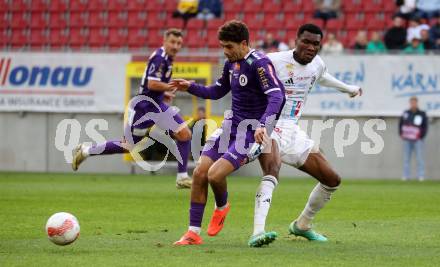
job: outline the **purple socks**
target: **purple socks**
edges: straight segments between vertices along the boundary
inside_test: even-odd
[[[191,202],[190,208],[189,213],[190,211],[190,226],[199,227],[201,227],[202,220],[205,207],[206,204]]]

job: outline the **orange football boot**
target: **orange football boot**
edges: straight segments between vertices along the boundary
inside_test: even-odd
[[[218,208],[215,209],[210,222],[207,230],[207,234],[210,236],[214,236],[218,234],[222,229],[224,225],[224,222],[228,213],[230,209],[230,205],[228,202],[226,206],[223,210],[219,210]]]

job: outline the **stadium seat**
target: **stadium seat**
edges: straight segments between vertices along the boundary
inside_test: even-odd
[[[384,7],[383,5],[383,1],[381,0],[365,0],[367,1],[362,1],[363,8],[363,12],[377,13],[382,11]]]
[[[26,15],[26,13],[20,12],[15,12],[13,13],[12,14],[12,19],[10,20],[10,24],[9,26],[14,29],[22,29],[28,27],[30,22],[29,23],[29,19]]]
[[[100,11],[106,11],[107,9],[107,4],[108,4],[107,0],[89,0],[88,5],[88,10],[91,11],[99,12]]]
[[[207,40],[207,42],[208,48],[215,49],[220,49],[219,40],[218,42],[217,36],[217,32],[212,31],[208,31]]]
[[[208,20],[207,25],[207,29],[210,30],[216,29],[214,30],[216,30],[225,23],[224,22],[222,19],[210,19],[212,20]]]
[[[367,30],[383,30],[386,26],[386,22],[384,19],[383,15],[381,15],[377,13],[367,13],[365,19],[365,25]]]
[[[181,28],[179,29],[183,28],[183,20],[181,19],[167,18],[167,20],[165,22],[167,28]]]
[[[70,29],[69,40],[69,45],[73,48],[78,48],[86,45],[88,41],[89,37],[87,30],[78,28],[72,28]]]
[[[345,25],[345,29],[350,30],[357,30],[361,29],[365,26],[365,22],[363,18],[358,14],[349,14],[346,16]]]
[[[165,4],[164,6],[165,10],[169,13],[173,13],[172,12],[176,11],[177,7],[177,1],[175,0],[168,0],[164,2],[166,3]],[[161,8],[159,4],[155,3],[155,1],[150,0],[146,2],[148,3],[147,5],[150,10],[155,10],[159,9],[160,10]]]
[[[12,1],[9,1],[9,5],[8,10],[14,12],[25,12],[28,10],[30,10],[30,1],[20,0],[16,0]]]
[[[108,21],[108,17],[106,13],[103,11],[94,11],[89,13],[89,24],[95,27],[100,27],[107,26]]]
[[[190,29],[197,29],[201,30],[201,29],[205,28],[205,23],[206,21],[198,19],[191,19],[188,21],[187,28]]]
[[[109,46],[113,48],[119,48],[127,45],[128,35],[128,31],[120,28],[111,28],[109,31]]]
[[[71,27],[84,27],[88,26],[88,18],[87,13],[86,13],[82,11],[72,11],[70,12],[69,25]]]
[[[151,30],[149,29],[148,31],[147,46],[152,49],[155,49],[161,46],[163,41],[163,35],[161,30]]]
[[[285,3],[283,3],[281,12],[282,11],[283,11],[285,15],[290,14],[294,15],[295,14],[301,11],[301,5],[299,3],[292,1],[288,1]]]
[[[234,0],[230,1],[224,1],[223,5],[223,9],[225,13],[234,12],[241,10],[243,6],[243,2],[239,2]]]
[[[189,31],[187,35],[187,38],[185,38],[185,43],[184,45],[190,48],[200,48],[205,47],[206,43],[205,38],[201,33],[201,31],[193,30],[195,31]]]
[[[127,3],[127,10],[130,11],[144,11],[146,8],[146,0],[129,0]]]
[[[311,23],[316,25],[321,28],[325,27],[324,26],[324,21],[320,19],[312,18],[310,19],[308,18],[304,20],[304,23]]]
[[[342,6],[342,10],[348,13],[357,13],[362,11],[363,7],[362,3],[361,1],[349,0],[344,0]]]
[[[5,12],[9,10],[9,7],[8,0],[0,0],[0,12]]]
[[[50,13],[49,22],[49,27],[52,28],[66,28],[68,24],[67,18],[65,14],[62,12],[52,12]]]
[[[30,41],[31,48],[40,48],[47,44],[48,44],[48,39],[47,30],[45,29],[33,29],[32,28],[29,43]]]
[[[43,0],[32,0],[31,5],[31,11],[34,12],[38,11],[39,12],[44,12],[48,10],[49,10],[49,1]],[[1,10],[1,6],[0,8]]]
[[[126,27],[128,22],[128,16],[127,12],[121,11],[123,12],[117,11],[109,11],[108,14],[108,18],[109,26],[112,27]]]
[[[148,29],[160,29],[167,23],[158,15],[160,14],[156,14],[153,16],[148,16],[147,19],[146,24]],[[179,19],[182,23],[181,25],[183,26],[183,21],[180,19]]]
[[[146,44],[148,37],[147,33],[145,29],[135,28],[129,28],[128,33],[128,44],[129,48],[141,48],[146,46]]]
[[[127,4],[128,6],[127,0],[108,0],[108,4],[107,7],[109,11],[125,11],[127,8]],[[132,0],[128,0],[128,2],[130,1],[134,1]]]
[[[58,0],[51,0],[49,6],[49,10],[52,12],[64,12],[68,10],[68,3],[66,1]]]
[[[264,22],[263,24],[265,29],[268,30],[275,30],[280,28],[280,25],[283,25],[282,21],[278,18],[277,18],[276,14],[266,13],[265,14]]]
[[[304,22],[304,18],[297,16],[294,14],[286,14],[284,20],[284,22],[283,27],[287,30],[292,30],[296,31]]]
[[[264,21],[261,13],[245,13],[245,16],[243,20],[251,30],[254,29],[259,29],[263,28]]]
[[[392,13],[396,12],[398,8],[395,2],[396,1],[384,1],[383,6],[383,10],[386,12]]]
[[[13,30],[11,35],[10,38],[10,44],[13,46],[11,47],[18,48],[23,47],[28,43],[29,37],[26,30],[22,29],[16,29],[14,30]]]
[[[242,20],[243,18],[242,13],[237,11],[238,12],[230,12],[225,14],[225,20],[227,21],[231,20],[236,19]]]
[[[72,11],[80,12],[84,12],[88,10],[88,1],[82,0],[76,0],[74,1],[70,1],[69,4],[69,9],[72,13]]]
[[[104,47],[107,45],[108,37],[108,30],[105,28],[92,28],[90,29],[89,46],[94,48],[97,47]]]
[[[128,13],[128,17],[127,26],[131,28],[144,28],[146,24],[147,18],[147,13],[143,11],[129,11]]]
[[[314,1],[306,0],[302,0],[301,9],[302,12],[309,14],[313,13],[316,10],[315,5],[313,2]]]
[[[69,39],[69,35],[68,35],[66,30],[57,28],[59,29],[51,29],[50,32],[49,42],[51,46],[51,48],[57,48],[65,46],[67,46]]]
[[[9,30],[5,28],[6,29],[0,29],[0,48],[6,48],[9,43],[10,39],[9,32]]]
[[[248,0],[250,1],[245,1],[243,6],[242,11],[245,13],[251,13],[260,12],[262,9],[262,2],[257,0]]]
[[[265,15],[269,13],[274,13],[278,14],[282,11],[282,7],[281,2],[277,2],[272,0],[265,0],[267,1],[263,1],[262,9],[265,14]]]
[[[6,11],[0,11],[0,30],[3,29],[5,29],[9,27],[10,21],[8,15]]]
[[[44,12],[36,11],[34,12],[32,12],[31,17],[30,27],[35,29],[40,28],[47,28],[49,23],[49,22],[45,13]]]
[[[337,31],[343,28],[344,26],[344,21],[341,19],[331,19],[330,21],[329,19],[326,25],[326,30],[333,31]]]

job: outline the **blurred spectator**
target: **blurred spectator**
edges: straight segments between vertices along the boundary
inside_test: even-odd
[[[188,21],[188,20],[196,16],[198,11],[198,0],[180,0],[178,3],[176,12],[174,10],[173,16],[174,18],[181,17],[184,21],[184,27],[185,29]]]
[[[335,34],[333,33],[329,33],[328,36],[328,40],[323,44],[322,51],[324,53],[341,53],[343,50],[344,49],[342,43],[337,40]]]
[[[289,49],[288,48],[288,46],[284,43],[277,40],[273,37],[272,33],[267,33],[265,37],[265,40],[260,41],[259,43],[259,47],[265,51],[267,53],[271,52],[275,52],[285,50]]]
[[[400,6],[397,15],[407,20],[411,19],[414,15],[416,11],[416,0],[397,0],[397,4]],[[389,1],[391,0],[387,0]]]
[[[425,176],[424,144],[424,139],[428,131],[428,120],[425,112],[418,108],[418,98],[414,96],[410,98],[410,109],[406,110],[401,117],[399,123],[399,134],[403,141],[404,145],[404,152],[403,173],[402,180],[408,180],[411,176],[411,169],[410,167],[412,152],[415,151],[417,162],[417,175],[419,181],[423,181]]]
[[[221,17],[222,9],[222,4],[220,0],[200,0],[198,6],[198,13],[197,18],[202,19],[208,20]]]
[[[416,37],[420,37],[422,29],[423,30],[429,30],[429,25],[425,24],[421,24],[421,22],[419,18],[415,17],[409,20],[409,26],[407,30],[407,42],[410,43],[413,38]]]
[[[314,0],[315,5],[316,9],[314,16],[316,18],[320,18],[326,21],[326,20],[334,18],[337,18],[338,14],[340,10],[341,2],[340,0]]]
[[[366,31],[361,30],[361,31],[358,32],[355,40],[355,44],[353,45],[352,49],[357,50],[365,50],[367,46],[368,42],[367,35]]]
[[[420,36],[414,36],[414,37],[408,45],[404,50],[403,52],[407,54],[424,54],[425,52],[425,50],[423,44],[420,39]]]
[[[405,47],[406,43],[406,39],[407,31],[405,27],[404,26],[404,21],[401,17],[397,16],[396,15],[393,19],[393,27],[390,28],[386,33],[384,39],[385,45],[387,49],[392,50],[402,49]]]
[[[366,51],[368,53],[382,53],[386,52],[386,50],[385,46],[380,37],[380,34],[377,32],[373,32],[371,36],[371,38],[367,46]]]
[[[440,14],[440,0],[418,0],[416,4],[417,10],[417,14],[418,16],[426,19],[430,19]]]
[[[428,30],[425,29],[421,31],[421,41],[425,50],[434,50],[436,48],[435,45],[430,38]]]
[[[429,34],[430,32],[430,37],[432,41],[436,46],[437,49],[440,49],[440,16],[439,14],[436,18],[435,16],[435,22],[430,29]]]

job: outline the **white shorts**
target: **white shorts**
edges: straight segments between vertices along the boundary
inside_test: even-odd
[[[311,151],[315,144],[313,140],[309,138],[305,132],[301,130],[299,126],[291,121],[285,121],[279,120],[271,135],[271,139],[275,140],[277,142],[282,162],[297,168],[303,165],[308,157]]]

